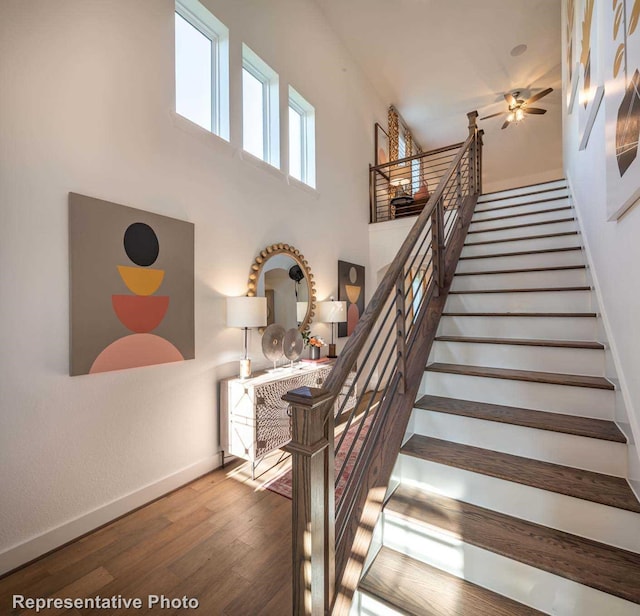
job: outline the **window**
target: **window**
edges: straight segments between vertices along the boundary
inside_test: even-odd
[[[289,175],[315,188],[315,110],[297,91],[290,86],[289,93]]]
[[[243,104],[243,149],[253,155],[276,167],[280,165],[279,146],[279,126],[278,75],[247,46],[243,43],[243,65],[242,78],[243,92],[242,96]]]
[[[225,139],[229,140],[229,126],[228,29],[196,0],[177,0],[175,14],[175,48],[176,112],[195,123]]]

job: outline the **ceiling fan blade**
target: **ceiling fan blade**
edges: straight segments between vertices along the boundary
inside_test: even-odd
[[[500,113],[495,113],[490,115],[479,118],[479,120],[483,120],[499,116],[508,114],[510,112],[498,112]]]
[[[526,107],[522,107],[522,111],[527,114],[532,114],[541,115],[547,112],[547,110],[539,108]]]
[[[504,94],[504,97],[507,102],[510,105],[508,106],[512,106],[516,104],[516,100],[512,94],[510,93],[506,93],[508,94]]]
[[[545,96],[551,93],[553,90],[552,88],[548,88],[530,97],[526,102],[526,104],[532,103],[537,101],[544,97]]]
[[[505,122],[502,126],[501,129],[506,129],[511,123],[512,122],[506,121]]]

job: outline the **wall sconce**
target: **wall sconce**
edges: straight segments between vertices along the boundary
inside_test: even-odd
[[[227,317],[226,319],[227,327],[238,327],[244,329],[244,350],[243,357],[240,361],[240,378],[249,378],[251,375],[251,361],[248,355],[248,330],[251,328],[263,327],[267,325],[267,308],[266,297],[254,297],[243,296],[239,297],[227,297],[226,303],[227,311]]]
[[[331,324],[331,342],[329,346],[328,357],[333,358],[337,357],[336,350],[336,346],[334,342],[334,332],[335,324],[342,322],[346,322],[347,316],[346,301],[335,301],[332,297],[331,300],[318,303],[318,321]]]

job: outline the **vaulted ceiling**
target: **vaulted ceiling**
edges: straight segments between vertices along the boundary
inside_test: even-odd
[[[532,169],[549,154],[544,151],[552,147],[556,158],[561,156],[561,33],[560,0],[316,0],[337,33],[385,102],[395,104],[423,148],[439,147],[463,139],[466,134],[466,112],[476,109],[483,116],[507,109],[503,93],[521,90],[526,97],[550,86],[555,91],[535,105],[549,110],[542,116],[529,116],[520,125],[501,130],[503,119],[495,118],[480,122],[486,133],[485,142],[503,153],[501,164],[507,164],[510,158],[521,156],[526,145]],[[526,51],[520,55],[512,55],[512,51],[519,45],[527,45]]]

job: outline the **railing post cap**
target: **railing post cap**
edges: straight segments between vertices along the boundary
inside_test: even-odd
[[[304,386],[292,390],[283,395],[281,399],[297,407],[304,407],[310,410],[315,408],[321,405],[333,396],[327,389]]]

